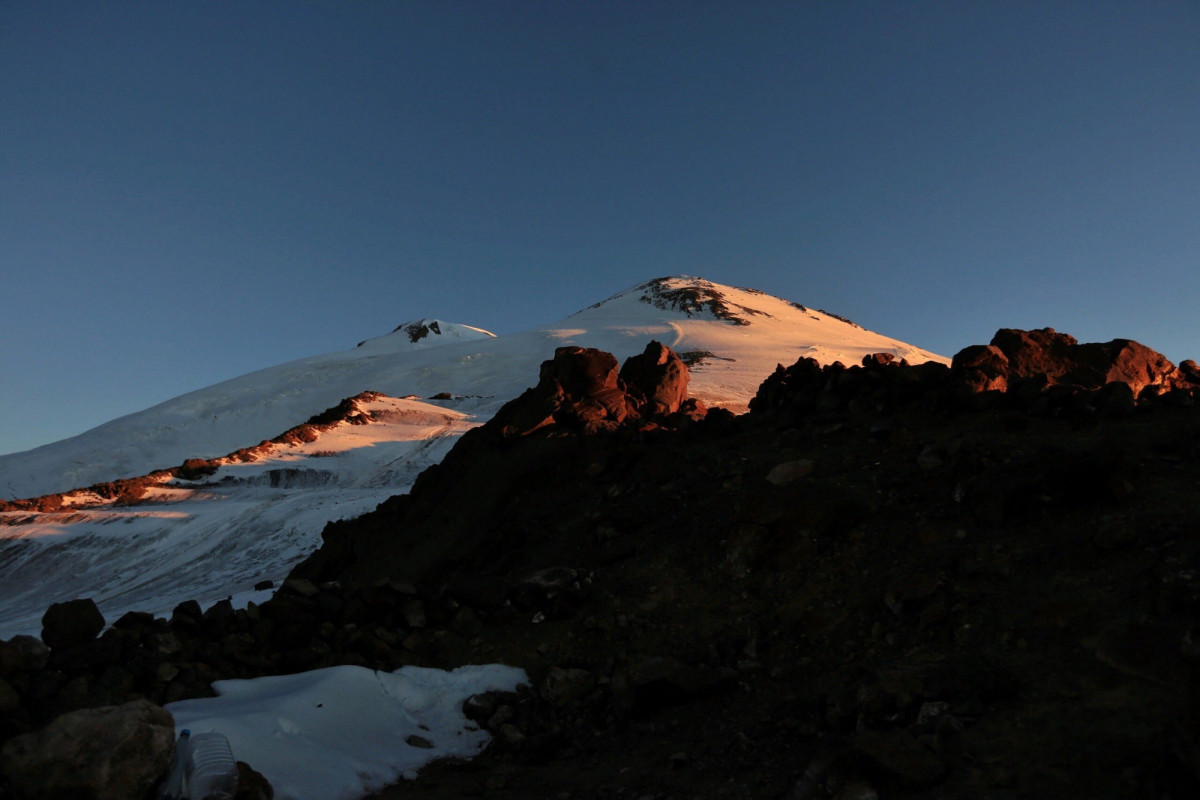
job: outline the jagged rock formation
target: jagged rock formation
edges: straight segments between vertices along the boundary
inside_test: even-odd
[[[687,398],[688,370],[678,355],[661,343],[652,340],[642,354],[629,358],[618,373],[618,361],[610,354],[590,348],[564,347],[556,349],[553,359],[542,363],[538,384],[504,406],[485,428],[498,431],[505,437],[524,436],[549,426],[582,433],[612,432],[633,420],[646,423],[662,420],[681,412],[696,419],[704,415],[703,405]]]
[[[756,412],[783,410],[794,416],[841,409],[870,413],[890,406],[918,404],[933,409],[998,407],[1046,415],[1132,412],[1138,404],[1193,404],[1200,386],[1200,372],[1191,360],[1177,367],[1159,353],[1132,340],[1079,344],[1073,337],[1047,329],[1028,331],[1001,329],[989,345],[972,345],[955,355],[949,368],[932,362],[911,366],[885,352],[866,357],[860,368],[835,364],[823,366],[805,357],[786,369],[781,365],[763,383],[749,407]]]
[[[1001,390],[1022,387],[1028,392],[1035,392],[1048,386],[1069,386],[1087,390],[1096,390],[1110,383],[1125,383],[1136,396],[1149,386],[1156,393],[1178,388],[1194,388],[1197,384],[1194,362],[1188,362],[1188,368],[1178,368],[1160,354],[1133,340],[1116,339],[1106,343],[1079,344],[1074,337],[1045,328],[1030,331],[1007,329],[999,330],[989,345],[968,347],[958,353],[953,360],[954,369],[963,372],[963,384],[976,391]]]

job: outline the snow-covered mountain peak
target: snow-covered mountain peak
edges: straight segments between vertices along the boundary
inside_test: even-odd
[[[719,284],[695,276],[679,275],[657,278],[631,287],[587,308],[571,317],[606,315],[627,316],[639,315],[662,318],[666,315],[698,320],[719,321],[730,325],[751,326],[757,321],[798,319],[803,318],[815,320],[825,318],[862,330],[860,326],[841,316],[777,297],[756,289]]]
[[[633,302],[642,303],[658,311],[677,312],[688,318],[713,319],[737,325],[747,325],[752,316],[772,316],[752,304],[745,304],[739,295],[770,297],[756,290],[736,289],[692,276],[681,275],[657,278],[634,286],[590,307],[584,311],[600,309],[611,311],[630,306]]]
[[[422,318],[400,324],[389,334],[359,342],[358,347],[394,349],[397,345],[404,347],[426,347],[457,342],[481,340],[496,337],[493,333],[476,327],[430,318]]]

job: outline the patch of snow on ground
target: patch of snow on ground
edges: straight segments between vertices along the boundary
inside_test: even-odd
[[[407,666],[389,674],[354,666],[340,666],[291,675],[214,682],[217,697],[181,701],[165,706],[175,716],[176,736],[185,727],[195,734],[214,730],[228,737],[235,757],[262,773],[272,785],[277,800],[354,800],[403,778],[411,779],[422,766],[437,758],[475,756],[487,744],[488,734],[466,719],[460,707],[473,694],[494,690],[511,691],[529,680],[522,669],[493,664],[465,666],[449,671]]]

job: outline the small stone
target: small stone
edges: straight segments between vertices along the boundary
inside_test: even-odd
[[[6,681],[0,677],[0,715],[8,715],[13,713],[21,706],[20,697],[16,690]]]
[[[464,716],[473,721],[483,723],[496,712],[495,693],[481,693],[469,696],[462,704],[462,709]]]
[[[944,457],[934,445],[927,445],[922,451],[917,459],[917,463],[918,467],[925,471],[932,471],[944,465],[945,461]]]
[[[567,669],[552,667],[542,684],[541,693],[545,700],[555,706],[560,708],[583,699],[596,686],[596,676],[588,670],[571,668]]]
[[[620,534],[620,530],[612,526],[604,525],[599,525],[596,529],[596,537],[598,542],[605,542],[617,538]]]
[[[767,481],[776,486],[783,486],[794,482],[806,476],[812,472],[814,466],[812,461],[807,459],[802,459],[780,463],[772,468],[766,477]]]
[[[180,669],[175,664],[168,662],[161,662],[157,668],[156,673],[158,680],[164,683],[168,683],[180,674]]]
[[[933,724],[941,717],[949,711],[951,707],[949,703],[936,701],[923,703],[919,710],[915,724],[916,728],[923,729],[932,728]]]
[[[929,786],[939,781],[945,775],[946,767],[943,761],[932,751],[921,744],[907,730],[894,730],[883,732],[863,729],[855,737],[855,746],[858,751],[888,774],[911,787]]]
[[[313,582],[307,579],[299,578],[291,578],[284,581],[283,588],[291,590],[304,597],[312,597],[318,594],[320,590]]]
[[[484,627],[482,623],[474,612],[469,607],[462,607],[456,613],[450,624],[451,630],[463,637],[471,637],[479,635],[483,631]]]
[[[486,727],[490,730],[498,732],[503,726],[515,717],[515,711],[512,706],[507,704],[500,706],[492,716],[487,721]]]
[[[424,628],[427,624],[427,619],[424,604],[419,600],[414,598],[409,600],[404,603],[401,609],[401,613],[406,624],[412,628]]]
[[[240,800],[274,800],[274,790],[265,777],[244,762],[238,760],[237,764],[238,770],[238,793],[236,797]]]
[[[878,800],[879,795],[873,788],[865,784],[855,782],[851,782],[846,784],[836,796],[836,800]]]
[[[519,745],[525,741],[526,737],[517,727],[510,723],[506,723],[501,725],[498,732],[501,739],[507,744],[511,746],[515,746]]]
[[[431,749],[435,746],[431,741],[423,737],[414,734],[407,737],[405,741],[409,746],[422,749]]]
[[[40,670],[46,665],[49,657],[49,647],[41,640],[35,637],[27,635],[17,635],[6,641],[0,641],[0,676],[9,676],[19,672],[30,672]]]
[[[182,647],[178,639],[174,633],[170,632],[155,634],[156,650],[161,655],[172,655],[181,651]]]

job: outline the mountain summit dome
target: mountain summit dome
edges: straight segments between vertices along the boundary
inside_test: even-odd
[[[750,316],[773,316],[751,305],[746,305],[731,297],[731,293],[741,293],[770,298],[766,293],[751,289],[735,289],[692,276],[681,275],[657,278],[637,285],[590,307],[594,309],[632,298],[661,311],[680,312],[689,318],[714,319],[737,325],[748,325]],[[807,310],[802,306],[792,304],[796,309]]]
[[[391,333],[360,342],[357,347],[369,346],[375,343],[386,343],[389,349],[400,343],[422,347],[433,346],[455,342],[495,338],[495,334],[477,327],[430,318],[422,318],[417,320],[401,323]]]

